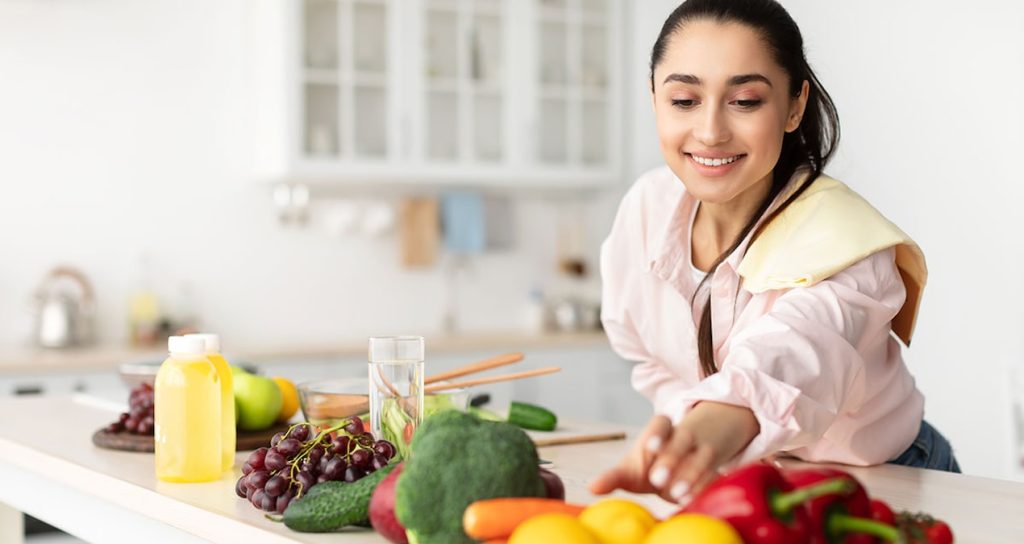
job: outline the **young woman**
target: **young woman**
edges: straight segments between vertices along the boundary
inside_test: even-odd
[[[613,347],[624,358],[638,362],[632,373],[633,386],[652,401],[656,413],[626,459],[591,483],[591,491],[601,494],[620,488],[635,492],[654,492],[677,502],[712,479],[720,470],[782,452],[805,460],[865,465],[887,462],[959,472],[948,442],[923,419],[923,398],[902,359],[899,339],[909,345],[926,273],[923,256],[912,240],[845,185],[822,174],[838,142],[839,128],[835,106],[806,61],[800,30],[787,12],[773,0],[687,0],[669,16],[652,50],[650,84],[659,139],[666,166],[643,175],[625,196],[602,251],[603,323]]]

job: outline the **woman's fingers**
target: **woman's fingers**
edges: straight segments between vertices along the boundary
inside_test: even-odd
[[[654,416],[638,437],[630,453],[615,467],[607,471],[590,483],[589,488],[592,493],[600,495],[609,493],[617,488],[633,492],[643,493],[651,491],[650,485],[647,481],[648,468],[670,435],[672,430],[671,420],[663,416]]]
[[[670,419],[664,416],[659,415],[652,418],[640,435],[639,439],[639,444],[644,453],[643,458],[648,461],[653,460],[658,454],[663,446],[672,434],[672,424]]]
[[[675,480],[676,471],[690,455],[695,447],[694,437],[688,430],[681,428],[676,428],[672,434],[670,440],[662,446],[661,450],[651,465],[648,474],[649,483],[656,489],[663,493],[670,490],[666,486]]]
[[[591,482],[588,487],[591,493],[598,495],[604,495],[628,485],[628,478],[624,468],[617,466],[600,475],[597,479]]]
[[[707,444],[696,447],[691,453],[676,469],[673,480],[667,487],[669,496],[674,502],[679,502],[687,495],[706,485],[707,481],[716,474],[713,465],[714,457],[713,450]]]

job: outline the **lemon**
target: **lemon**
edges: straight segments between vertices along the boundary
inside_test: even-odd
[[[602,544],[579,520],[572,516],[560,513],[549,513],[535,516],[528,519],[517,526],[508,540],[508,544],[531,544],[548,543],[571,544]]]
[[[602,544],[641,544],[657,521],[650,512],[638,504],[627,500],[610,498],[598,502],[587,507],[579,516],[580,522],[596,535]]]
[[[733,527],[724,521],[709,516],[698,514],[680,514],[656,525],[645,540],[643,544],[677,544],[683,542],[698,542],[702,544],[743,544],[741,537]]]
[[[277,385],[281,392],[283,401],[279,412],[276,421],[281,422],[285,422],[289,421],[299,408],[299,397],[295,384],[289,380],[283,377],[276,376],[272,378]]]

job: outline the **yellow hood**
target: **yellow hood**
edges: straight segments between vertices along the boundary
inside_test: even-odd
[[[748,249],[738,268],[745,289],[755,293],[771,290],[811,286],[879,251],[895,246],[897,266],[907,291],[906,301],[892,322],[892,329],[903,342],[909,346],[927,276],[927,269],[923,253],[912,239],[845,184],[826,176],[820,176],[811,186],[767,225]]]

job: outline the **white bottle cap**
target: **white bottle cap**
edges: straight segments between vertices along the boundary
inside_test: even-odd
[[[186,335],[187,338],[196,338],[201,340],[205,345],[204,351],[208,353],[220,353],[220,339],[218,334],[206,333],[194,333]]]
[[[201,339],[184,336],[172,336],[168,338],[168,349],[170,353],[187,354],[205,354],[205,344]]]

